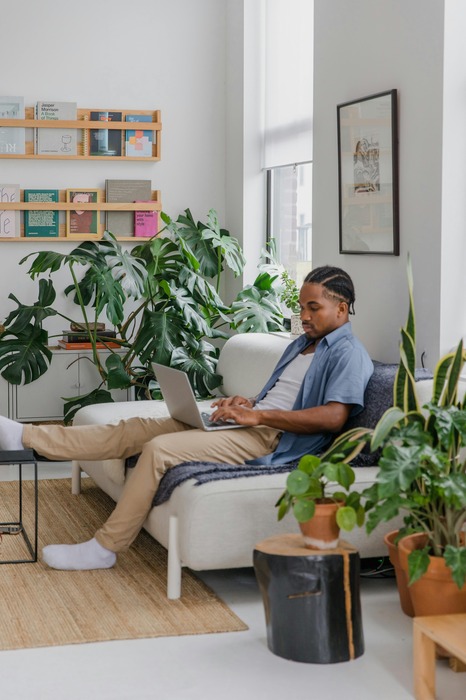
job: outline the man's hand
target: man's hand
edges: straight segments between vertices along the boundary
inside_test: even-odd
[[[251,409],[254,405],[254,401],[241,396],[235,396],[231,397],[222,398],[218,399],[211,404],[213,407],[224,408],[231,406],[243,406]]]
[[[212,413],[210,417],[212,421],[232,421],[240,425],[251,427],[260,425],[259,412],[252,409],[251,402],[246,399],[243,400],[250,405],[229,403],[227,398],[224,403]],[[238,399],[242,397],[234,397]],[[214,402],[217,404],[220,402]]]

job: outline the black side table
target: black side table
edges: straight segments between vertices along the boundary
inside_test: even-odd
[[[341,539],[338,548],[326,550],[314,550],[305,547],[302,534],[285,534],[266,539],[256,545],[254,551],[254,566],[265,609],[268,648],[276,655],[295,661],[326,664],[352,660],[363,654],[364,649],[359,588],[360,561],[358,551]]]
[[[0,560],[0,564],[32,563],[37,561],[38,543],[38,465],[33,450],[27,449],[26,450],[6,451],[0,451],[0,467],[3,465],[18,465],[18,520],[11,522],[0,522],[0,533],[7,533],[2,536],[9,536],[8,533],[15,533],[22,535],[31,557],[30,559],[26,559]],[[33,545],[23,525],[23,490],[22,467],[26,464],[32,465],[34,474],[34,526]],[[1,493],[1,481],[0,483],[0,495]]]

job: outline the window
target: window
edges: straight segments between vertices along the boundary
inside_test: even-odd
[[[312,192],[313,62],[313,26],[314,4],[312,0],[267,0],[264,4],[264,95],[263,168],[267,175],[267,237],[276,239],[276,260],[283,265],[299,286],[311,268],[312,242]]]
[[[312,163],[308,162],[295,165],[271,168],[266,171],[267,175],[267,240],[275,239],[277,259],[286,269],[299,287],[312,267]]]

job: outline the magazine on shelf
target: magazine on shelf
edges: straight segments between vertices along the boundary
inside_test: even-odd
[[[124,179],[106,179],[106,203],[133,203],[137,201],[147,201],[151,200],[151,180]],[[129,211],[108,211],[106,214],[106,229],[116,237],[130,237],[135,235],[135,212],[131,210]]]
[[[135,237],[152,237],[157,235],[158,231],[158,211],[154,210],[149,211],[138,211],[134,212],[135,216],[134,225],[134,233]]]
[[[20,237],[21,233],[20,220],[20,210],[1,210],[1,203],[12,203],[20,201],[20,186],[15,184],[0,184],[0,237],[5,237],[9,238]]]
[[[100,237],[101,226],[100,225],[100,212],[96,210],[79,209],[79,203],[87,204],[100,202],[100,190],[96,189],[67,189],[67,202],[77,202],[77,210],[67,210],[66,215],[66,235],[71,237],[84,235],[87,236]]]
[[[122,156],[122,129],[90,129],[90,142],[89,147],[91,156]],[[90,121],[101,121],[105,122],[116,121],[122,121],[122,112],[110,111],[90,111]]]
[[[125,133],[125,157],[152,157],[153,153],[153,149],[154,131],[142,130],[128,129]],[[152,122],[152,116],[147,114],[127,114],[125,120],[129,122]]]
[[[48,209],[46,210],[24,210],[24,233],[25,237],[57,237],[59,234],[59,218],[57,210]],[[59,202],[59,193],[57,189],[24,189],[24,202]]]
[[[0,154],[5,155],[21,155],[25,154],[25,129],[21,127],[8,127],[0,126]],[[0,119],[25,119],[24,97],[20,96],[13,97],[5,96],[0,96]]]
[[[69,128],[43,128],[37,127],[35,130],[36,155],[69,156],[77,155],[77,129]],[[77,120],[77,103],[73,102],[43,101],[39,101],[36,105],[36,120]]]

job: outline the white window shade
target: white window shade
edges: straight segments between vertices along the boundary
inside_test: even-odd
[[[313,0],[265,0],[265,78],[264,131],[264,167],[268,168],[308,161],[312,161],[313,67],[313,23],[314,5]]]

